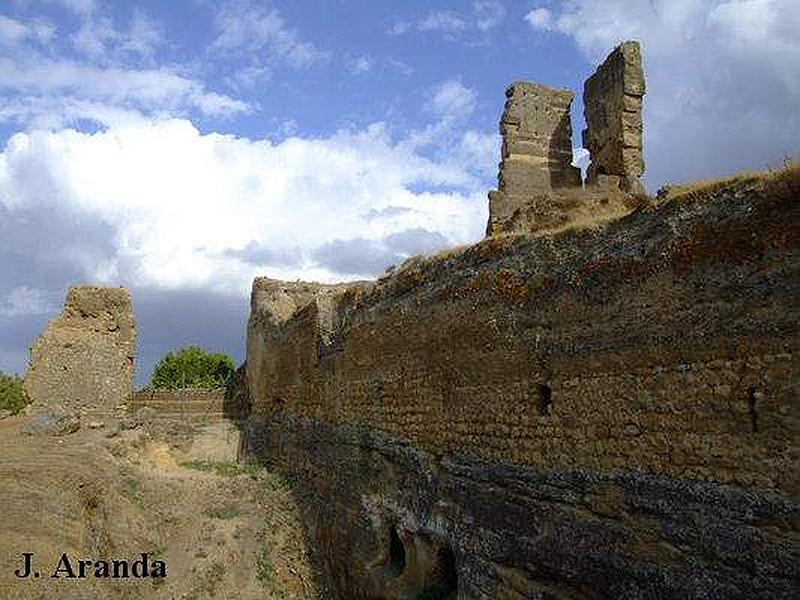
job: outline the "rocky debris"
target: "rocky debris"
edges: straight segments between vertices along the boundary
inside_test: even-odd
[[[33,416],[28,424],[23,427],[22,432],[29,435],[46,435],[59,436],[71,434],[77,432],[81,426],[80,419],[71,412],[62,408],[52,408],[38,413]]]
[[[102,421],[89,421],[86,426],[90,429],[100,429],[105,427],[105,423]]]
[[[81,407],[87,410],[107,410],[125,402],[132,390],[136,341],[136,332],[130,292],[122,288],[74,287],[69,290],[63,313],[50,323],[45,331],[34,343],[24,384],[26,393],[32,402],[41,405],[61,405],[73,408]]]
[[[119,424],[121,430],[128,430],[149,425],[157,418],[157,411],[150,407],[143,407],[136,410],[136,411],[132,416],[120,419]]]
[[[13,416],[13,412],[9,410],[0,410],[0,420]]]
[[[636,194],[643,191],[640,178],[644,172],[642,106],[645,93],[645,83],[639,42],[627,41],[617,47],[584,83],[584,111],[587,127],[583,132],[583,146],[590,151],[591,163],[587,172],[587,184],[611,188],[616,187]]]

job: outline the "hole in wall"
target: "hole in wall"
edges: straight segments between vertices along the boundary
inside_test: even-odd
[[[432,571],[432,578],[433,584],[430,589],[432,598],[439,598],[444,599],[455,598],[457,594],[458,584],[458,574],[456,568],[456,563],[455,556],[449,546],[445,545],[438,548],[436,555],[436,561]]]
[[[755,386],[748,387],[748,398],[750,421],[751,432],[755,433],[758,432],[758,396]]]
[[[406,554],[405,547],[397,531],[395,526],[390,527],[389,550],[389,569],[391,577],[397,577],[405,570],[406,564]]]
[[[540,415],[545,416],[550,414],[552,403],[552,389],[546,384],[538,384],[538,411]]]

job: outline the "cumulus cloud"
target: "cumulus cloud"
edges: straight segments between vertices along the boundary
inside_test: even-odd
[[[645,137],[646,179],[651,189],[670,180],[715,176],[750,168],[764,168],[798,152],[800,141],[800,14],[794,0],[698,0],[641,2],[637,0],[571,0],[551,9],[546,6],[535,7],[524,17],[537,32],[555,32],[571,37],[592,63],[599,62],[612,47],[628,38],[642,41],[648,91],[645,101]]]
[[[441,118],[456,119],[466,117],[474,111],[476,103],[476,93],[458,80],[453,79],[445,82],[436,87],[430,102],[430,107],[435,114]]]
[[[467,22],[456,13],[452,11],[433,11],[429,13],[418,22],[418,29],[421,31],[438,31],[446,33],[454,33],[462,31],[467,28]]]
[[[540,7],[530,11],[525,18],[532,27],[543,30],[550,30],[552,27],[552,14],[548,8]]]
[[[55,26],[50,23],[43,21],[36,21],[32,23],[24,23],[4,15],[0,15],[0,45],[7,46],[15,46],[27,41],[33,41],[41,44],[46,43],[52,38],[55,33]]]
[[[419,227],[415,227],[389,234],[379,239],[368,239],[360,236],[348,239],[336,239],[322,245],[314,251],[314,258],[322,265],[338,273],[348,274],[352,277],[372,276],[401,263],[406,259],[414,255],[430,253],[448,246],[449,242],[445,236],[438,232]]]
[[[486,32],[497,27],[504,21],[506,14],[506,10],[503,4],[496,0],[477,0],[472,3],[473,10],[475,14],[475,22],[478,29],[483,32]]]
[[[61,128],[82,120],[92,121],[103,126],[191,113],[217,117],[226,117],[251,111],[251,106],[244,101],[207,89],[206,84],[192,77],[184,66],[155,66],[155,55],[162,43],[160,26],[141,10],[133,10],[125,28],[118,28],[110,12],[87,3],[74,6],[79,15],[77,30],[57,31],[53,25],[41,20],[18,21],[6,16],[0,16],[0,44],[8,50],[0,56],[0,120],[34,128]]]
[[[249,53],[256,53],[266,50],[290,65],[299,68],[306,67],[319,60],[326,58],[327,54],[319,49],[313,44],[302,40],[296,30],[288,26],[278,10],[242,0],[224,2],[216,18],[217,35],[211,47],[219,50],[238,51]]]
[[[0,302],[0,315],[11,317],[16,317],[24,315],[37,315],[46,314],[54,310],[54,306],[50,298],[50,293],[46,290],[34,288],[24,285],[12,288]]]
[[[0,88],[34,99],[40,107],[53,106],[53,118],[63,108],[67,117],[77,105],[113,108],[146,114],[176,111],[191,107],[210,115],[223,115],[248,111],[248,103],[209,91],[201,82],[187,78],[166,68],[139,70],[116,67],[103,68],[68,60],[55,60],[35,55],[28,59],[16,59],[0,58]],[[27,101],[13,111],[14,104],[10,102],[2,104],[9,117],[25,115]],[[99,115],[97,120],[105,124],[115,112],[107,111],[105,116]]]
[[[435,130],[394,140],[382,123],[317,139],[288,138],[283,143],[201,132],[188,120],[173,119],[159,122],[134,122],[89,134],[69,129],[14,134],[0,153],[0,295],[0,357],[4,369],[23,371],[27,346],[57,311],[70,284],[125,285],[133,290],[141,341],[137,382],[145,383],[152,365],[166,349],[190,343],[232,351],[241,359],[247,295],[253,276],[332,281],[375,276],[412,255],[480,239],[486,221],[486,175],[494,169],[496,139],[476,131],[457,132],[438,122]]]
[[[423,156],[418,142],[392,139],[380,123],[358,132],[343,131],[324,139],[290,138],[280,144],[217,134],[201,134],[189,121],[173,120],[116,128],[90,134],[71,131],[16,133],[0,155],[0,201],[6,227],[15,232],[17,247],[35,246],[43,233],[42,226],[59,213],[60,256],[67,256],[79,279],[172,289],[195,287],[242,294],[254,275],[268,273],[277,277],[334,280],[350,274],[375,275],[371,257],[362,255],[362,267],[339,273],[336,262],[320,260],[331,242],[361,238],[374,241],[403,254],[413,248],[392,246],[393,234],[425,228],[452,245],[479,238],[485,216],[483,165],[445,163]],[[434,193],[417,190],[440,186],[444,191]],[[427,242],[421,236],[418,250],[427,250]]]
[[[413,30],[421,32],[441,33],[446,39],[453,40],[462,34],[470,31],[485,34],[496,28],[505,20],[506,10],[502,2],[498,0],[474,0],[471,5],[473,12],[466,11],[460,12],[452,10],[432,10],[417,19],[396,21],[387,31],[390,35],[401,35]]]
[[[373,66],[373,61],[368,57],[363,55],[356,58],[350,62],[349,66],[349,70],[354,74],[361,74],[366,73],[372,70]]]

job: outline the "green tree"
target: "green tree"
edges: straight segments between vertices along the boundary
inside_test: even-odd
[[[156,389],[205,388],[217,388],[226,386],[235,373],[235,364],[232,358],[224,354],[218,353],[209,353],[196,346],[190,346],[175,352],[169,352],[156,365],[152,376],[151,386]]]
[[[23,390],[23,379],[15,375],[10,375],[0,372],[0,410],[8,410],[15,414],[19,412],[27,403],[25,397]]]

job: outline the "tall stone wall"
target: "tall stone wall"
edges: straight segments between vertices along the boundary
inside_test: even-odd
[[[312,293],[315,286],[256,280],[248,334],[247,371],[253,411],[246,425],[248,450],[290,474],[297,487],[311,544],[324,562],[336,598],[412,598],[430,589],[457,598],[793,598],[800,587],[800,483],[798,398],[800,394],[800,170],[785,178],[741,181],[640,211],[594,231],[570,232],[550,237],[493,237],[453,256],[415,261],[376,283],[324,290],[321,302]]]
[[[60,405],[67,408],[111,409],[128,399],[132,391],[136,345],[136,328],[130,292],[122,288],[74,287],[69,290],[63,311],[34,343],[24,384],[26,394],[33,403],[49,405]]]
[[[572,153],[570,108],[574,95],[571,91],[551,88],[536,83],[518,82],[511,85],[506,92],[507,99],[500,123],[502,142],[500,170],[498,180],[498,190],[490,192],[490,216],[486,233],[490,235],[504,232],[517,212],[524,210],[544,219],[551,210],[550,191],[559,188],[581,186],[580,170],[572,166]]]
[[[640,178],[644,172],[642,108],[645,85],[639,42],[627,41],[616,48],[584,84],[584,111],[587,127],[583,133],[583,146],[590,151],[591,161],[587,174],[587,184],[611,185],[632,192],[643,192]]]

